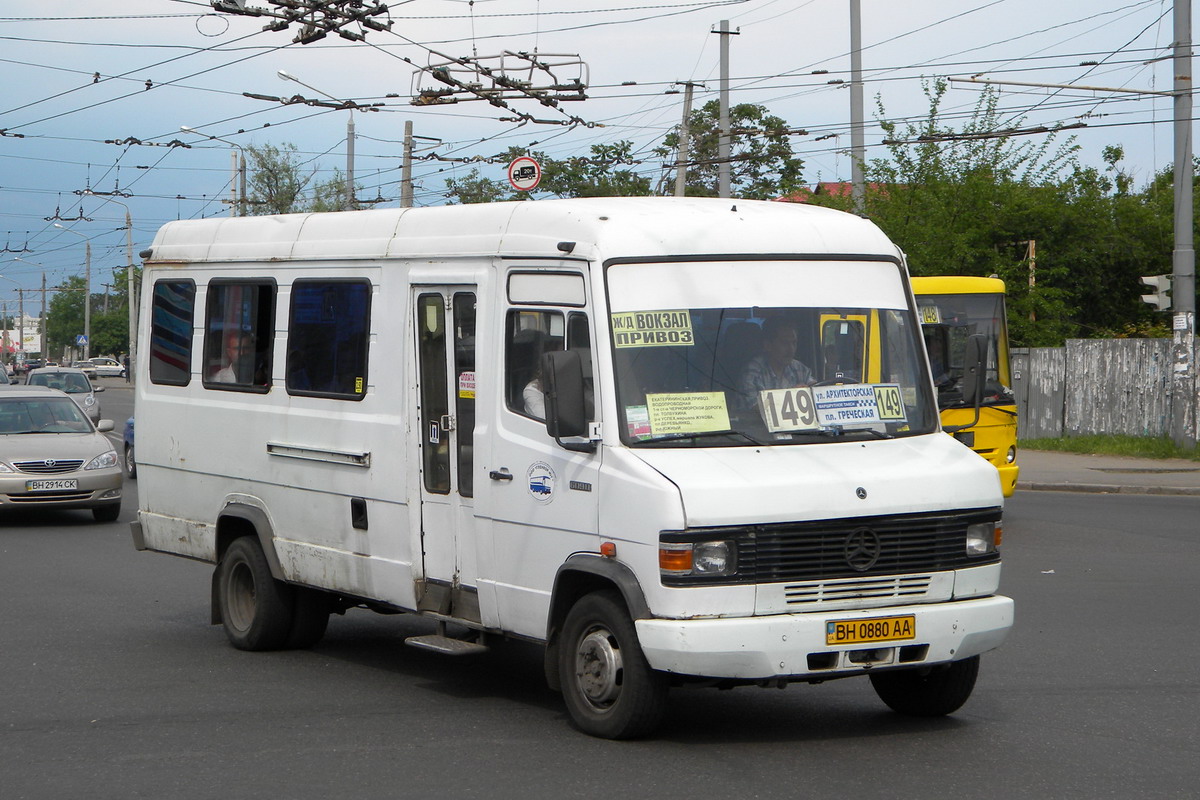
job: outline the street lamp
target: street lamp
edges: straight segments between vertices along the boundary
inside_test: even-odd
[[[65,227],[61,223],[55,222],[54,227],[79,236],[85,239],[86,247],[84,304],[84,361],[88,360],[90,356],[90,324],[91,320],[90,299],[91,248],[90,240],[86,235]]]
[[[42,270],[41,290],[40,335],[40,354],[44,364],[47,359],[47,320],[46,297],[46,266],[23,259],[18,256],[14,256],[12,260],[35,266]],[[24,316],[22,312],[22,321]]]
[[[126,370],[127,381],[132,382],[136,362],[137,344],[137,310],[139,305],[136,300],[136,293],[132,247],[132,227],[131,214],[128,205],[111,197],[104,196],[104,200],[122,205],[125,210],[125,223],[127,234],[127,294],[128,316],[128,366]],[[100,197],[88,188],[83,194]]]
[[[228,144],[238,152],[231,151],[231,183],[230,216],[244,216],[246,209],[246,161],[244,148],[239,144],[220,137],[202,132],[190,126],[181,125],[179,130]],[[235,182],[240,183],[240,201],[238,197]]]
[[[355,128],[353,114],[353,108],[348,108],[346,146],[346,174],[344,194],[344,210],[354,210],[354,166]],[[304,82],[284,70],[278,70],[277,74],[280,79],[295,82],[313,91],[339,103],[343,101]]]

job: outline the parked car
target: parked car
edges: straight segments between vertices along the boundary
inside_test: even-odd
[[[70,367],[81,370],[89,380],[95,380],[97,376],[96,365],[89,360],[84,361],[73,361]]]
[[[120,362],[115,359],[107,357],[97,357],[90,360],[94,367],[96,375],[103,377],[122,377],[124,374],[124,368]]]
[[[64,391],[75,401],[93,423],[98,423],[101,417],[101,408],[95,394],[104,390],[104,386],[94,386],[82,370],[66,367],[44,367],[30,371],[26,383],[32,386],[46,386]]]
[[[123,478],[118,456],[105,432],[113,430],[113,422],[105,419],[95,426],[65,392],[42,386],[10,387],[0,394],[0,511],[36,508],[90,508],[96,521],[109,522],[117,520],[121,507]]]
[[[131,479],[137,479],[137,474],[134,443],[134,418],[130,417],[125,423],[124,436],[124,466],[126,475]]]

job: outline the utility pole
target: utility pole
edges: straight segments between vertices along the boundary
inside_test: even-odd
[[[729,37],[736,34],[730,31],[728,20],[721,20],[719,24],[720,46],[720,70],[718,150],[718,197],[727,198],[731,196],[730,176],[731,154],[731,141],[732,135],[730,119],[729,80]]]
[[[692,108],[694,87],[702,85],[691,81],[683,82],[685,90],[682,118],[677,152],[676,173],[674,195],[680,197],[685,196],[688,153],[690,144],[690,115]]]
[[[1195,316],[1195,259],[1193,229],[1193,171],[1191,49],[1191,0],[1175,0],[1173,20],[1174,26],[1173,63],[1174,71],[1174,233],[1172,297],[1173,309],[1173,384],[1172,437],[1176,446],[1193,447],[1197,441],[1196,422]]]
[[[412,180],[413,158],[413,125],[411,120],[406,120],[404,128],[403,155],[402,164],[401,193],[400,208],[411,208],[413,204],[413,187]]]
[[[346,144],[346,166],[345,199],[344,209],[348,211],[355,209],[354,190],[355,128],[353,110],[348,110]]]
[[[855,213],[861,214],[864,209],[865,189],[863,167],[865,159],[864,112],[864,95],[862,79],[861,34],[861,15],[860,0],[850,0],[851,70],[850,95],[851,101],[851,134],[852,206]]]

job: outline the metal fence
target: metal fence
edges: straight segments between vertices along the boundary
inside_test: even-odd
[[[1062,348],[1015,348],[1012,353],[1012,373],[1019,414],[1018,433],[1019,438],[1038,438],[1085,434],[1125,434],[1139,436],[1162,436],[1171,434],[1172,339],[1153,339],[1068,340]]]

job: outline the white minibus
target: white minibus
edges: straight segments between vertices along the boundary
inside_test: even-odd
[[[1002,494],[995,469],[940,429],[938,407],[902,252],[870,221],[827,209],[782,203],[684,198],[604,198],[183,221],[165,224],[146,253],[136,382],[139,512],[132,528],[135,547],[213,563],[212,616],[237,648],[259,650],[312,647],[324,634],[330,615],[358,608],[425,615],[433,623],[408,643],[448,654],[480,654],[496,636],[544,644],[547,681],[563,694],[573,724],[596,737],[625,738],[649,734],[662,717],[673,685],[776,686],[866,675],[881,700],[901,714],[941,715],[956,711],[973,691],[981,654],[1000,645],[1012,624],[1013,602],[999,594]]]

